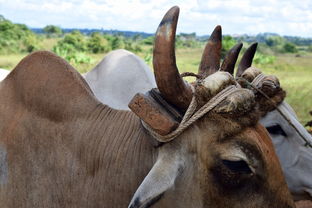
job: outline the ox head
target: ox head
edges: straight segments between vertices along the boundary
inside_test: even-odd
[[[156,33],[153,62],[156,81],[161,97],[184,115],[189,112],[190,105],[195,99],[197,104],[197,110],[207,103],[214,99],[216,95],[226,88],[232,86],[234,90],[221,101],[210,111],[197,120],[188,128],[181,133],[173,140],[159,139],[162,143],[158,147],[158,159],[135,193],[129,206],[130,208],[155,207],[274,207],[294,207],[277,158],[275,154],[273,146],[265,129],[257,123],[259,115],[254,94],[251,90],[239,87],[232,76],[226,72],[219,72],[209,75],[212,71],[219,69],[221,42],[221,27],[217,26],[210,38],[205,49],[199,69],[199,77],[196,82],[191,85],[182,79],[176,66],[174,45],[175,41],[175,34],[179,11],[178,7],[172,7],[164,17]],[[145,123],[151,130],[159,135],[169,134],[172,129],[176,128],[175,121],[180,122],[176,117],[172,118],[173,110],[163,114],[164,109],[155,112],[152,107],[159,108],[163,105],[155,104],[154,100],[149,100],[151,108],[146,111],[146,105],[136,98],[129,106]],[[232,57],[224,61],[221,68],[226,69],[234,67],[236,59]],[[151,122],[157,113],[169,118]],[[162,123],[173,123],[166,129]],[[241,44],[237,49],[241,48]]]
[[[254,55],[257,47],[257,43],[253,43],[245,52],[241,60],[236,73],[236,77],[242,86],[247,88],[258,78],[262,76],[262,80],[257,82],[255,87],[261,91],[255,91],[256,97],[256,101],[259,105],[261,116],[260,122],[269,132],[281,163],[282,168],[286,178],[286,180],[291,192],[296,199],[311,199],[312,195],[312,182],[310,178],[312,171],[312,150],[308,144],[308,143],[312,144],[312,137],[300,123],[298,120],[294,111],[284,100],[286,93],[280,86],[279,80],[275,76],[269,75],[263,75],[259,69],[251,66]],[[224,68],[223,70],[233,74],[234,70],[234,67],[229,70]],[[230,51],[236,51],[235,47]]]

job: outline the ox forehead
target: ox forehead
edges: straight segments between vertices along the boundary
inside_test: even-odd
[[[94,96],[83,78],[65,61],[49,52],[36,52],[23,59],[0,85],[0,145],[4,152],[8,176],[5,184],[0,186],[0,206],[9,208],[22,207],[109,207],[120,208],[128,206],[132,208],[155,207],[231,208],[242,207],[294,207],[272,145],[264,128],[256,123],[258,114],[255,107],[254,96],[251,90],[239,88],[228,73],[221,72],[215,75],[217,82],[211,86],[204,79],[199,80],[195,88],[196,101],[199,107],[205,102],[213,99],[219,92],[233,86],[233,94],[228,95],[210,111],[195,122],[175,139],[154,149],[149,142],[151,138],[142,125],[138,117],[133,112],[116,110],[100,103]],[[155,37],[154,64],[156,82],[161,95],[171,104],[184,113],[192,101],[193,91],[189,84],[183,81],[173,60],[167,58],[174,57],[174,39],[179,9],[174,6],[163,19],[173,22],[164,28],[160,26],[159,30],[163,30],[169,37]],[[204,59],[201,66],[205,69],[212,63]],[[221,28],[217,26],[215,37],[221,38]]]

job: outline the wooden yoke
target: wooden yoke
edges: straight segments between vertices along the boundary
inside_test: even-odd
[[[133,97],[128,106],[133,112],[154,130],[154,131],[163,136],[168,134],[177,128],[179,124],[182,119],[182,114],[175,109],[163,99],[160,95],[159,91],[157,89],[153,89],[145,94],[138,93]]]

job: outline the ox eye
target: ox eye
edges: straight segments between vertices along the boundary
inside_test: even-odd
[[[252,172],[252,171],[249,166],[245,161],[241,160],[237,161],[223,160],[222,161],[222,162],[230,171],[243,174],[251,174]]]
[[[267,131],[271,134],[276,135],[282,135],[286,137],[287,135],[283,129],[282,129],[280,125],[274,125],[272,126],[266,127]]]

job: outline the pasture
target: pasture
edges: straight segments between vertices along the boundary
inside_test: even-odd
[[[281,86],[286,90],[287,94],[286,101],[293,107],[297,114],[301,123],[304,124],[312,119],[308,112],[312,110],[312,53],[304,53],[299,56],[295,54],[276,54],[276,60],[271,64],[267,64],[263,65],[259,64],[253,64],[267,74],[273,74],[277,76],[281,82]],[[197,72],[197,67],[198,67],[203,49],[203,48],[178,48],[176,51],[177,64],[181,73],[184,72]],[[20,54],[0,55],[0,68],[13,69],[18,62],[27,55],[26,53]],[[92,63],[87,63],[77,64],[73,63],[73,65],[80,73],[84,73],[92,69],[105,55],[105,53],[101,53],[97,54],[88,54],[88,56],[92,57]],[[152,62],[151,57],[152,56],[151,47],[143,49],[144,52],[136,53],[151,66]],[[56,41],[52,39],[45,44],[47,50],[51,50],[53,43]]]

